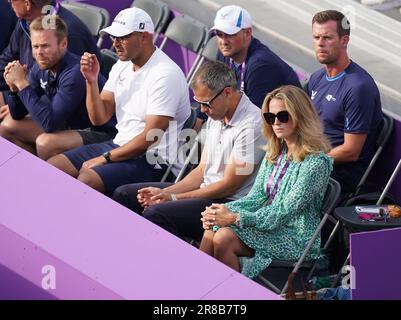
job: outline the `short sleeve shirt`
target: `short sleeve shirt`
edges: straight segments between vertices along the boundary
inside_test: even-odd
[[[237,160],[242,161],[248,164],[246,168],[239,170],[238,175],[243,170],[243,174],[249,174],[249,170],[254,170],[252,174],[242,186],[230,199],[237,199],[247,194],[251,187],[257,172],[258,167],[262,158],[265,153],[262,148],[266,143],[266,141],[262,134],[262,119],[260,109],[253,104],[244,93],[230,122],[226,124],[222,121],[214,120],[210,116],[206,124],[206,134],[205,147],[207,155],[203,186],[205,186],[223,179],[226,166],[229,162],[231,157]]]
[[[118,132],[113,142],[118,145],[124,145],[144,130],[146,117],[148,115],[154,115],[167,116],[173,118],[176,122],[170,124],[160,143],[157,147],[158,153],[163,158],[168,161],[170,157],[167,146],[173,143],[176,145],[177,139],[177,131],[181,130],[186,120],[190,114],[190,106],[188,89],[184,75],[179,67],[163,52],[157,48],[146,64],[136,71],[133,70],[133,65],[131,61],[118,61],[113,67],[110,73],[109,78],[104,87],[104,90],[114,93],[117,123],[116,127]],[[173,172],[178,174],[179,166],[173,168]],[[149,153],[156,148],[150,148]]]
[[[382,113],[380,96],[379,91],[372,77],[362,68],[353,61],[341,74],[329,79],[324,68],[314,73],[310,78],[307,89],[323,124],[324,131],[334,148],[344,143],[344,133],[362,133],[367,134],[367,139],[357,162],[350,164],[350,166],[359,167],[359,174],[365,170],[375,150],[375,138],[378,128],[382,122]]]

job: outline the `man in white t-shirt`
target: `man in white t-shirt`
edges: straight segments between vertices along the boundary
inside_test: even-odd
[[[138,8],[132,7],[121,11],[110,26],[100,31],[111,36],[119,61],[113,66],[108,80],[100,94],[97,83],[97,76],[99,72],[99,63],[94,54],[85,53],[81,59],[81,71],[86,80],[87,92],[86,102],[90,120],[95,125],[104,124],[116,113],[118,133],[113,141],[89,145],[74,149],[49,159],[48,162],[97,190],[110,195],[118,186],[129,183],[160,180],[170,159],[175,159],[174,152],[177,146],[178,134],[190,113],[190,105],[185,77],[181,70],[168,56],[153,45],[152,37],[154,26],[150,17],[146,12]],[[175,162],[172,171],[176,174],[181,166]]]
[[[257,172],[258,166],[264,154],[262,147],[266,142],[262,134],[262,119],[260,109],[251,102],[247,96],[236,89],[237,84],[234,72],[221,62],[209,62],[202,65],[197,72],[191,85],[195,95],[194,99],[200,104],[202,111],[208,115],[208,120],[206,124],[206,138],[200,164],[182,180],[176,184],[160,183],[139,183],[119,187],[113,194],[113,199],[134,211],[138,213],[142,213],[144,217],[168,231],[177,236],[195,239],[201,238],[203,232],[201,214],[205,207],[217,202],[225,202],[237,199],[247,194],[251,187]]]

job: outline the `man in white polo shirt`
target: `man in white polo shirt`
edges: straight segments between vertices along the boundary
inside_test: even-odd
[[[237,199],[247,194],[254,181],[259,163],[265,153],[261,148],[265,143],[262,133],[262,119],[260,109],[253,104],[245,94],[236,89],[236,80],[234,72],[221,62],[209,62],[201,66],[195,75],[191,85],[196,99],[209,118],[206,124],[206,138],[200,164],[182,180],[176,184],[156,183],[140,183],[120,187],[113,193],[113,199],[134,211],[138,213],[142,213],[144,217],[175,235],[195,239],[201,238],[203,231],[202,224],[200,220],[202,211],[208,206],[216,202],[225,202]]]
[[[86,80],[87,92],[86,102],[90,120],[95,125],[104,124],[116,113],[118,133],[113,141],[89,145],[74,149],[49,159],[48,162],[97,190],[110,195],[118,186],[129,183],[160,180],[165,171],[165,164],[171,159],[175,159],[173,153],[178,140],[177,134],[190,114],[188,89],[184,75],[179,67],[165,54],[153,45],[152,37],[154,26],[150,17],[146,12],[138,8],[132,7],[121,11],[110,26],[100,31],[111,36],[119,61],[113,66],[108,80],[100,94],[97,83],[97,76],[99,72],[99,63],[94,54],[85,53],[81,59],[81,71]],[[174,174],[179,171],[180,165],[175,163],[172,170]]]

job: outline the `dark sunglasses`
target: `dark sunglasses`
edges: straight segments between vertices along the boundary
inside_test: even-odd
[[[226,87],[225,87],[219,91],[215,96],[208,101],[198,101],[195,97],[195,96],[193,97],[194,101],[201,105],[202,106],[209,108],[209,109],[212,108],[211,104],[213,101],[214,100],[223,92]]]
[[[267,112],[263,113],[264,118],[268,124],[273,125],[275,122],[276,117],[282,123],[287,123],[289,120],[289,115],[288,111],[281,111],[276,114],[269,112]]]

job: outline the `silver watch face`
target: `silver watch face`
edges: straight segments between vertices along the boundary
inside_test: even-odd
[[[110,152],[108,152],[110,151],[106,152],[102,154],[104,158],[105,158],[108,163],[111,162],[110,156]]]

